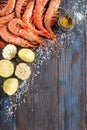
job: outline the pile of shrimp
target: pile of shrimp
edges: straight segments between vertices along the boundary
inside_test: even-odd
[[[37,48],[40,44],[45,43],[46,43],[44,39],[44,38],[49,39],[56,40],[56,36],[53,31],[52,28],[52,26],[57,20],[54,16],[58,14],[59,13],[58,11],[59,5],[60,7],[61,0],[9,0],[4,3],[4,2],[0,4],[0,36],[5,42],[13,44],[19,46],[24,47],[28,47]]]

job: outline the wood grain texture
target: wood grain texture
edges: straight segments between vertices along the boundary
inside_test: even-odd
[[[78,33],[76,29],[76,28],[72,31],[77,32],[74,41],[75,42],[65,49],[61,51],[60,56],[60,58],[56,58],[53,54],[50,61],[46,62],[41,66],[40,71],[40,76],[38,76],[32,88],[27,93],[28,96],[29,94],[29,98],[26,98],[26,102],[25,103],[18,106],[16,113],[16,117],[13,116],[11,122],[10,119],[6,122],[4,122],[5,118],[4,108],[7,104],[4,103],[6,96],[1,94],[1,95],[0,99],[3,100],[1,105],[0,108],[0,130],[85,130],[86,123],[85,122],[85,89],[86,86],[85,81],[85,73],[86,68],[85,64],[86,58],[85,60],[86,54],[86,36],[85,23],[83,19],[83,23],[81,27],[83,32],[83,38],[79,37]],[[68,2],[69,4],[69,0],[65,0],[64,3]],[[82,5],[86,5],[85,4],[82,0]],[[67,38],[66,41],[67,43]],[[2,111],[3,108],[3,113]]]
[[[85,27],[86,33],[85,37],[86,41],[85,39],[86,43],[86,48],[85,46],[86,52],[86,130],[87,130],[87,1],[85,1]]]

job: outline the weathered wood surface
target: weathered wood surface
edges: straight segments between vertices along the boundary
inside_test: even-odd
[[[86,0],[85,13],[85,20],[86,32],[86,130],[87,130],[87,2]]]
[[[40,75],[36,81],[32,89],[33,90],[28,91],[27,94],[30,98],[30,100],[26,98],[26,102],[17,107],[16,116],[15,118],[14,116],[10,122],[10,118],[7,122],[4,122],[5,117],[4,112],[2,110],[6,104],[4,104],[4,102],[5,96],[1,94],[1,97],[3,101],[0,108],[0,130],[85,130],[86,123],[85,122],[85,86],[86,88],[85,79],[85,75],[86,71],[85,64],[85,59],[86,51],[85,53],[86,43],[86,32],[84,19],[83,18],[83,23],[81,26],[83,34],[83,38],[79,37],[77,32],[74,40],[74,43],[68,47],[66,49],[61,51],[60,58],[58,58],[54,56],[52,56],[51,60],[47,62],[45,62],[41,68]],[[82,6],[87,4],[85,0],[85,2],[82,0]],[[69,0],[64,0],[67,1],[69,4]],[[77,31],[75,28],[74,32]]]

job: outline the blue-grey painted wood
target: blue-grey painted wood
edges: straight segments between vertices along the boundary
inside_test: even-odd
[[[31,90],[27,92],[27,95],[29,95],[29,99],[26,98],[26,102],[17,107],[16,117],[12,117],[12,119],[5,122],[5,114],[4,112],[5,106],[10,103],[8,101],[6,105],[5,99],[7,98],[6,96],[1,94],[1,100],[2,104],[0,106],[0,130],[85,130],[85,54],[84,43],[85,45],[84,18],[80,26],[82,30],[82,32],[78,32],[78,27],[74,27],[76,28],[72,31],[76,34],[75,35],[74,39],[72,36],[74,42],[68,47],[61,51],[59,59],[53,55],[50,61],[46,62],[41,66],[40,71],[40,75],[35,82],[35,83]],[[66,0],[63,1],[63,4],[68,8],[73,5],[69,5],[70,0]],[[80,3],[79,7],[84,5],[84,4],[83,0],[81,0]],[[79,0],[75,0],[72,2],[76,2]],[[67,1],[68,4],[66,6],[66,1]],[[80,7],[80,11],[82,11]],[[67,43],[67,38],[66,41]]]
[[[86,48],[85,46],[86,54],[86,130],[87,128],[87,1],[85,1],[85,27],[86,33],[85,37],[86,41]]]

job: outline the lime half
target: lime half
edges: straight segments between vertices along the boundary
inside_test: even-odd
[[[0,76],[5,78],[9,77],[13,74],[14,70],[14,66],[12,62],[8,60],[3,60],[5,59],[1,60],[0,61]]]
[[[24,48],[20,50],[19,49],[18,55],[20,59],[26,62],[33,62],[35,58],[35,54],[32,50]]]
[[[12,95],[17,91],[18,87],[18,79],[14,78],[8,78],[8,79],[4,81],[3,86],[3,91],[8,95]]]

